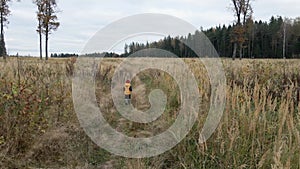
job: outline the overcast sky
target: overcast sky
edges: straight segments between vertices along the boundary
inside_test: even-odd
[[[175,16],[188,22],[198,28],[203,27],[204,29],[216,26],[220,24],[231,24],[235,21],[231,8],[230,0],[141,0],[57,0],[60,11],[58,15],[61,25],[57,31],[50,35],[50,53],[63,53],[80,53],[87,42],[95,33],[105,26],[112,22],[127,16],[143,13],[160,13]],[[37,25],[36,16],[36,8],[31,0],[23,0],[20,2],[14,2],[10,5],[12,13],[9,17],[9,24],[5,32],[6,46],[9,54],[14,56],[17,52],[20,55],[25,55],[38,56],[38,35],[35,30]],[[256,0],[253,2],[254,16],[255,20],[259,20],[268,21],[273,16],[279,15],[284,17],[295,18],[300,16],[300,0]]]

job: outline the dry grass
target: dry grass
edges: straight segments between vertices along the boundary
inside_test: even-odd
[[[45,62],[34,59],[10,59],[5,63],[0,60],[0,168],[126,168],[130,169],[141,168],[300,168],[300,60],[252,60],[232,61],[228,59],[222,60],[227,78],[226,96],[227,102],[221,123],[211,138],[204,144],[199,144],[200,132],[208,110],[208,105],[210,98],[210,84],[204,67],[197,59],[186,59],[185,61],[191,68],[199,84],[199,91],[202,99],[200,116],[193,129],[183,141],[171,150],[159,156],[146,159],[128,159],[115,156],[98,147],[88,138],[80,127],[73,109],[71,93],[71,78],[74,68],[74,59],[68,60],[51,60]],[[134,137],[145,137],[157,134],[168,128],[176,117],[176,113],[180,105],[179,95],[175,81],[167,73],[151,70],[142,72],[133,80],[133,84],[137,91],[134,95],[133,104],[140,109],[147,109],[149,105],[147,97],[152,88],[160,88],[168,95],[168,101],[166,111],[161,118],[150,124],[141,124],[133,123],[122,118],[116,111],[110,98],[110,81],[116,67],[123,60],[119,59],[106,59],[101,65],[97,74],[97,93],[105,94],[107,99],[98,98],[99,106],[104,113],[105,118],[118,130]],[[144,93],[145,97],[137,93]]]

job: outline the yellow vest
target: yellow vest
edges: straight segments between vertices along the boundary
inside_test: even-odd
[[[130,83],[125,83],[125,87],[123,88],[125,88],[124,93],[126,95],[130,95],[131,93],[130,89],[131,85]]]

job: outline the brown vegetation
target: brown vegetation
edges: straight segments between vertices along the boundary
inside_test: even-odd
[[[210,95],[210,85],[205,68],[197,59],[184,59],[194,73],[199,85],[200,94],[203,99],[199,118],[193,129],[183,141],[171,150],[159,156],[146,159],[128,159],[113,155],[95,145],[83,131],[80,126],[73,108],[71,89],[72,85],[71,76],[74,70],[74,60],[54,59],[44,62],[37,59],[15,59],[11,58],[4,62],[0,62],[0,168],[127,168],[132,169],[139,168],[300,168],[300,162],[300,71],[300,60],[243,60],[234,62],[229,59],[222,60],[227,78],[227,99],[226,106],[221,123],[211,138],[204,144],[199,144],[199,134],[206,116]],[[138,90],[138,93],[134,93],[133,105],[140,109],[145,109],[149,106],[147,100],[149,92],[154,88],[161,88],[168,96],[167,107],[163,116],[152,124],[140,124],[131,122],[121,117],[116,111],[112,101],[109,97],[110,89],[110,81],[116,67],[123,59],[105,59],[102,63],[97,74],[96,93],[106,94],[106,99],[98,97],[99,106],[108,122],[119,131],[134,137],[147,137],[164,131],[176,117],[176,113],[180,105],[176,82],[167,74],[159,71],[149,70],[140,73],[133,81],[134,89]],[[139,96],[139,92],[147,96]]]

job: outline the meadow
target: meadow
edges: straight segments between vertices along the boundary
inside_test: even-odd
[[[200,133],[209,108],[210,94],[210,83],[204,66],[198,59],[184,59],[196,78],[201,98],[201,107],[197,121],[192,130],[185,139],[172,149],[158,156],[144,159],[131,159],[117,156],[110,153],[94,144],[81,127],[74,110],[72,98],[72,78],[76,64],[76,58],[64,59],[51,59],[45,62],[34,58],[9,58],[6,62],[0,59],[0,168],[114,168],[135,169],[200,168],[300,168],[300,60],[270,60],[266,59],[254,60],[236,60],[226,59],[222,60],[226,76],[226,106],[220,123],[217,129],[205,143],[200,143]],[[132,84],[134,88],[132,104],[140,110],[146,110],[150,107],[148,96],[152,89],[158,88],[163,90],[167,97],[167,105],[164,113],[158,120],[148,124],[135,123],[125,119],[118,113],[111,98],[111,80],[115,70],[123,59],[107,58],[102,61],[96,74],[96,93],[98,105],[107,121],[117,130],[133,137],[149,137],[160,133],[168,128],[176,118],[180,105],[180,91],[175,81],[169,74],[156,70],[148,70],[141,72],[133,79]]]

